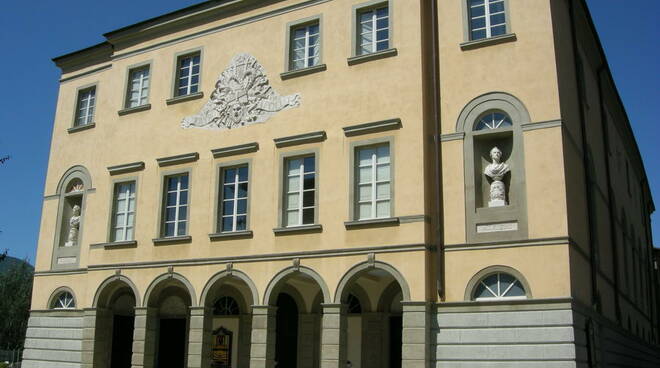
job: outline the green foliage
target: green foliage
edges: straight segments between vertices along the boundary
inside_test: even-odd
[[[5,349],[10,349],[23,348],[29,315],[33,276],[33,268],[26,262],[17,262],[12,264],[9,268],[0,273],[0,317],[0,348]],[[12,257],[7,257],[7,259],[12,259]],[[7,263],[6,259],[3,263]]]
[[[3,362],[0,362],[0,368],[8,368],[9,366],[9,365]]]

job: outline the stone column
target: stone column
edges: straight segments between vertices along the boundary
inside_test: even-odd
[[[188,347],[187,368],[200,368],[209,364],[208,356],[210,352],[208,348],[208,337],[206,340],[207,344],[205,344],[204,338],[205,334],[210,335],[212,324],[212,318],[206,318],[206,316],[210,314],[210,309],[205,307],[189,307],[190,318],[188,336]]]
[[[251,345],[250,368],[273,368],[275,355],[276,331],[276,312],[277,308],[272,306],[252,306],[252,318]]]
[[[346,368],[346,339],[347,323],[346,306],[342,304],[322,304],[323,311],[321,333],[321,361],[320,368]]]
[[[96,309],[92,308],[85,308],[83,316],[82,345],[81,364],[81,368],[92,368],[94,361],[94,349],[96,333]]]
[[[135,307],[135,313],[133,347],[132,360],[132,368],[151,368],[154,364],[156,345],[156,333],[158,313],[157,309],[144,307]]]
[[[402,302],[403,312],[402,351],[402,368],[426,368],[430,367],[430,352],[431,346],[430,341],[431,319],[430,321],[431,303],[425,302]]]

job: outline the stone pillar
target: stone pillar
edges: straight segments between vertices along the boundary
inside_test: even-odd
[[[205,307],[189,307],[190,318],[188,336],[188,347],[187,368],[200,368],[204,366],[208,366],[209,361],[208,356],[210,352],[208,348],[208,337],[206,340],[207,344],[205,344],[204,338],[205,334],[210,335],[212,324],[212,318],[207,318],[210,313],[210,309]]]
[[[319,355],[318,357],[319,352],[318,347],[320,347],[320,342],[316,335],[318,329],[317,326],[319,322],[318,314],[314,313],[309,314],[303,313],[299,315],[299,335],[300,333],[299,342],[300,340],[299,349],[299,368],[311,368],[318,367]]]
[[[362,313],[362,343],[361,347],[362,351],[362,368],[380,368],[387,365],[389,358],[389,352],[387,349],[389,342],[387,338],[388,320],[385,314],[378,312],[374,313]]]
[[[241,314],[239,318],[239,331],[238,354],[238,368],[249,368],[250,364],[251,330],[252,332],[252,315],[248,314]]]
[[[81,361],[81,368],[92,368],[94,361],[94,349],[96,333],[96,309],[92,308],[84,308],[83,320]]]
[[[431,314],[431,303],[425,302],[402,302],[403,312],[402,351],[402,368],[426,368],[430,367],[430,352],[431,347],[430,340],[431,322],[430,318]]]
[[[321,368],[346,368],[346,339],[347,323],[346,306],[342,304],[322,304],[323,311],[321,333]]]
[[[273,368],[275,355],[276,331],[276,312],[277,308],[272,306],[252,306],[252,319],[250,368]]]
[[[158,314],[157,308],[137,307],[135,309],[134,334],[133,343],[132,368],[152,368],[154,364],[156,345],[156,333]]]

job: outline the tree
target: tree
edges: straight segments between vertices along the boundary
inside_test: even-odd
[[[12,157],[8,155],[6,156],[0,157],[0,164],[4,164],[5,162],[11,158]]]
[[[5,349],[14,349],[23,348],[29,315],[33,276],[33,268],[26,262],[17,262],[4,272],[0,273],[0,317],[0,348]]]

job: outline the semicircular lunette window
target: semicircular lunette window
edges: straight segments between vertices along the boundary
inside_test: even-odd
[[[240,315],[240,310],[238,304],[235,299],[229,296],[223,296],[216,301],[214,305],[214,312],[213,310],[214,315]]]
[[[52,309],[73,309],[76,307],[75,302],[75,300],[72,294],[68,292],[61,292],[55,301],[53,302]]]
[[[512,123],[511,119],[507,114],[500,112],[489,112],[489,113],[482,115],[475,126],[475,130],[489,130],[503,128],[511,127]]]
[[[526,299],[526,292],[521,282],[510,274],[499,272],[490,275],[481,280],[476,287],[473,299],[477,301],[511,300],[514,299]]]

